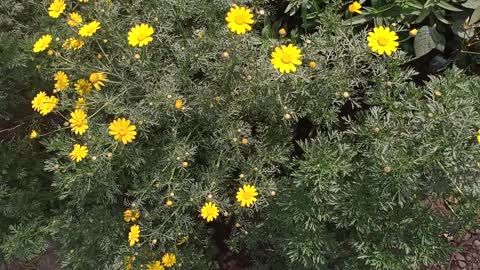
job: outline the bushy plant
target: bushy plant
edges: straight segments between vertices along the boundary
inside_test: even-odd
[[[113,0],[67,1],[39,2],[21,1],[22,11],[42,14],[29,21],[20,21],[18,53],[27,67],[6,66],[10,73],[22,71],[23,80],[2,82],[8,89],[21,85],[28,89],[20,95],[32,102],[23,136],[16,137],[14,145],[5,145],[2,160],[18,160],[23,162],[2,163],[5,174],[0,192],[3,219],[0,250],[6,259],[29,258],[45,249],[49,240],[57,242],[63,269],[163,269],[235,269],[411,269],[440,260],[450,251],[441,233],[455,233],[473,226],[478,214],[478,143],[475,136],[480,123],[478,77],[469,77],[455,67],[443,77],[433,77],[423,86],[414,83],[414,71],[404,66],[411,58],[399,49],[392,57],[372,54],[366,40],[367,33],[344,25],[337,3],[324,2],[313,33],[290,32],[303,21],[301,13],[284,14],[288,2],[246,1],[233,6],[223,1],[189,1]],[[440,214],[427,203],[440,201],[449,207],[449,212]],[[246,7],[253,16],[253,23],[246,12],[237,6]],[[39,135],[23,140],[34,129]],[[245,18],[230,17],[235,12],[243,13]],[[35,163],[43,163],[43,173]]]

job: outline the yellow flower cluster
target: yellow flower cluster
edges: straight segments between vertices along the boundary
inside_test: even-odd
[[[237,202],[239,202],[242,207],[250,207],[254,204],[257,199],[258,193],[254,185],[245,184],[243,187],[240,187],[236,195]],[[211,222],[218,218],[219,214],[219,210],[216,204],[211,202],[206,202],[200,210],[201,217],[207,221],[207,222]]]
[[[164,270],[166,266],[168,268],[174,266],[176,263],[176,258],[175,254],[171,253],[165,253],[162,258],[162,262],[158,261],[158,260],[148,264],[147,269],[150,270]]]
[[[59,101],[57,97],[53,96],[47,96],[47,95],[44,91],[40,91],[34,98],[32,101],[32,108],[43,116],[47,115],[55,109]]]

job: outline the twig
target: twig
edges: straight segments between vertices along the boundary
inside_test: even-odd
[[[10,131],[15,129],[23,125],[25,123],[21,123],[17,125],[17,126],[10,128],[2,130],[0,130],[0,133]]]

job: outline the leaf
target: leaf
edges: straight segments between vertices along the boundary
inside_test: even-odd
[[[419,1],[415,0],[409,0],[411,1],[407,1],[406,5],[408,5],[408,6],[416,8],[421,10],[422,8],[423,10],[423,6]]]
[[[442,8],[447,10],[459,12],[460,11],[464,11],[444,1],[441,1],[436,4],[441,7],[442,7]]]
[[[446,19],[439,11],[433,10],[434,15],[438,18],[437,19],[441,21],[442,23],[447,24],[451,24],[451,22]]]
[[[468,23],[470,25],[472,25],[478,22],[479,20],[480,22],[480,6],[476,8],[472,14]]]
[[[420,23],[428,16],[430,12],[430,8],[426,8],[422,10],[422,11],[415,21],[415,23]]]
[[[367,17],[363,15],[358,15],[360,16],[355,16],[349,19],[343,21],[342,24],[345,25],[354,25],[361,24],[367,22],[371,20],[371,17]]]
[[[437,49],[443,53],[445,46],[445,37],[436,30],[435,28],[427,26],[422,26],[419,30],[415,38],[414,43],[416,58],[418,58],[429,53],[432,49]]]
[[[476,0],[469,0],[462,4],[463,7],[471,9],[476,9],[480,7],[480,1]]]

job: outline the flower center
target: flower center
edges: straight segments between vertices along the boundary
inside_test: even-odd
[[[292,61],[292,57],[290,55],[284,54],[281,57],[281,61],[286,64],[290,64]]]
[[[386,38],[382,37],[381,37],[377,39],[378,44],[381,46],[386,46],[388,44],[388,40]]]
[[[90,75],[90,81],[93,83],[95,83],[99,81],[99,75],[95,73],[94,73]]]
[[[127,134],[128,130],[126,128],[122,128],[118,130],[118,134],[121,136],[125,136]]]
[[[244,199],[247,200],[251,198],[252,196],[250,193],[246,192],[244,192],[243,195]]]
[[[141,34],[140,32],[137,36],[137,38],[139,41],[143,41],[147,36],[146,34],[142,32]]]
[[[234,20],[236,24],[241,25],[245,23],[245,17],[241,15],[237,15],[235,18],[235,20]]]

